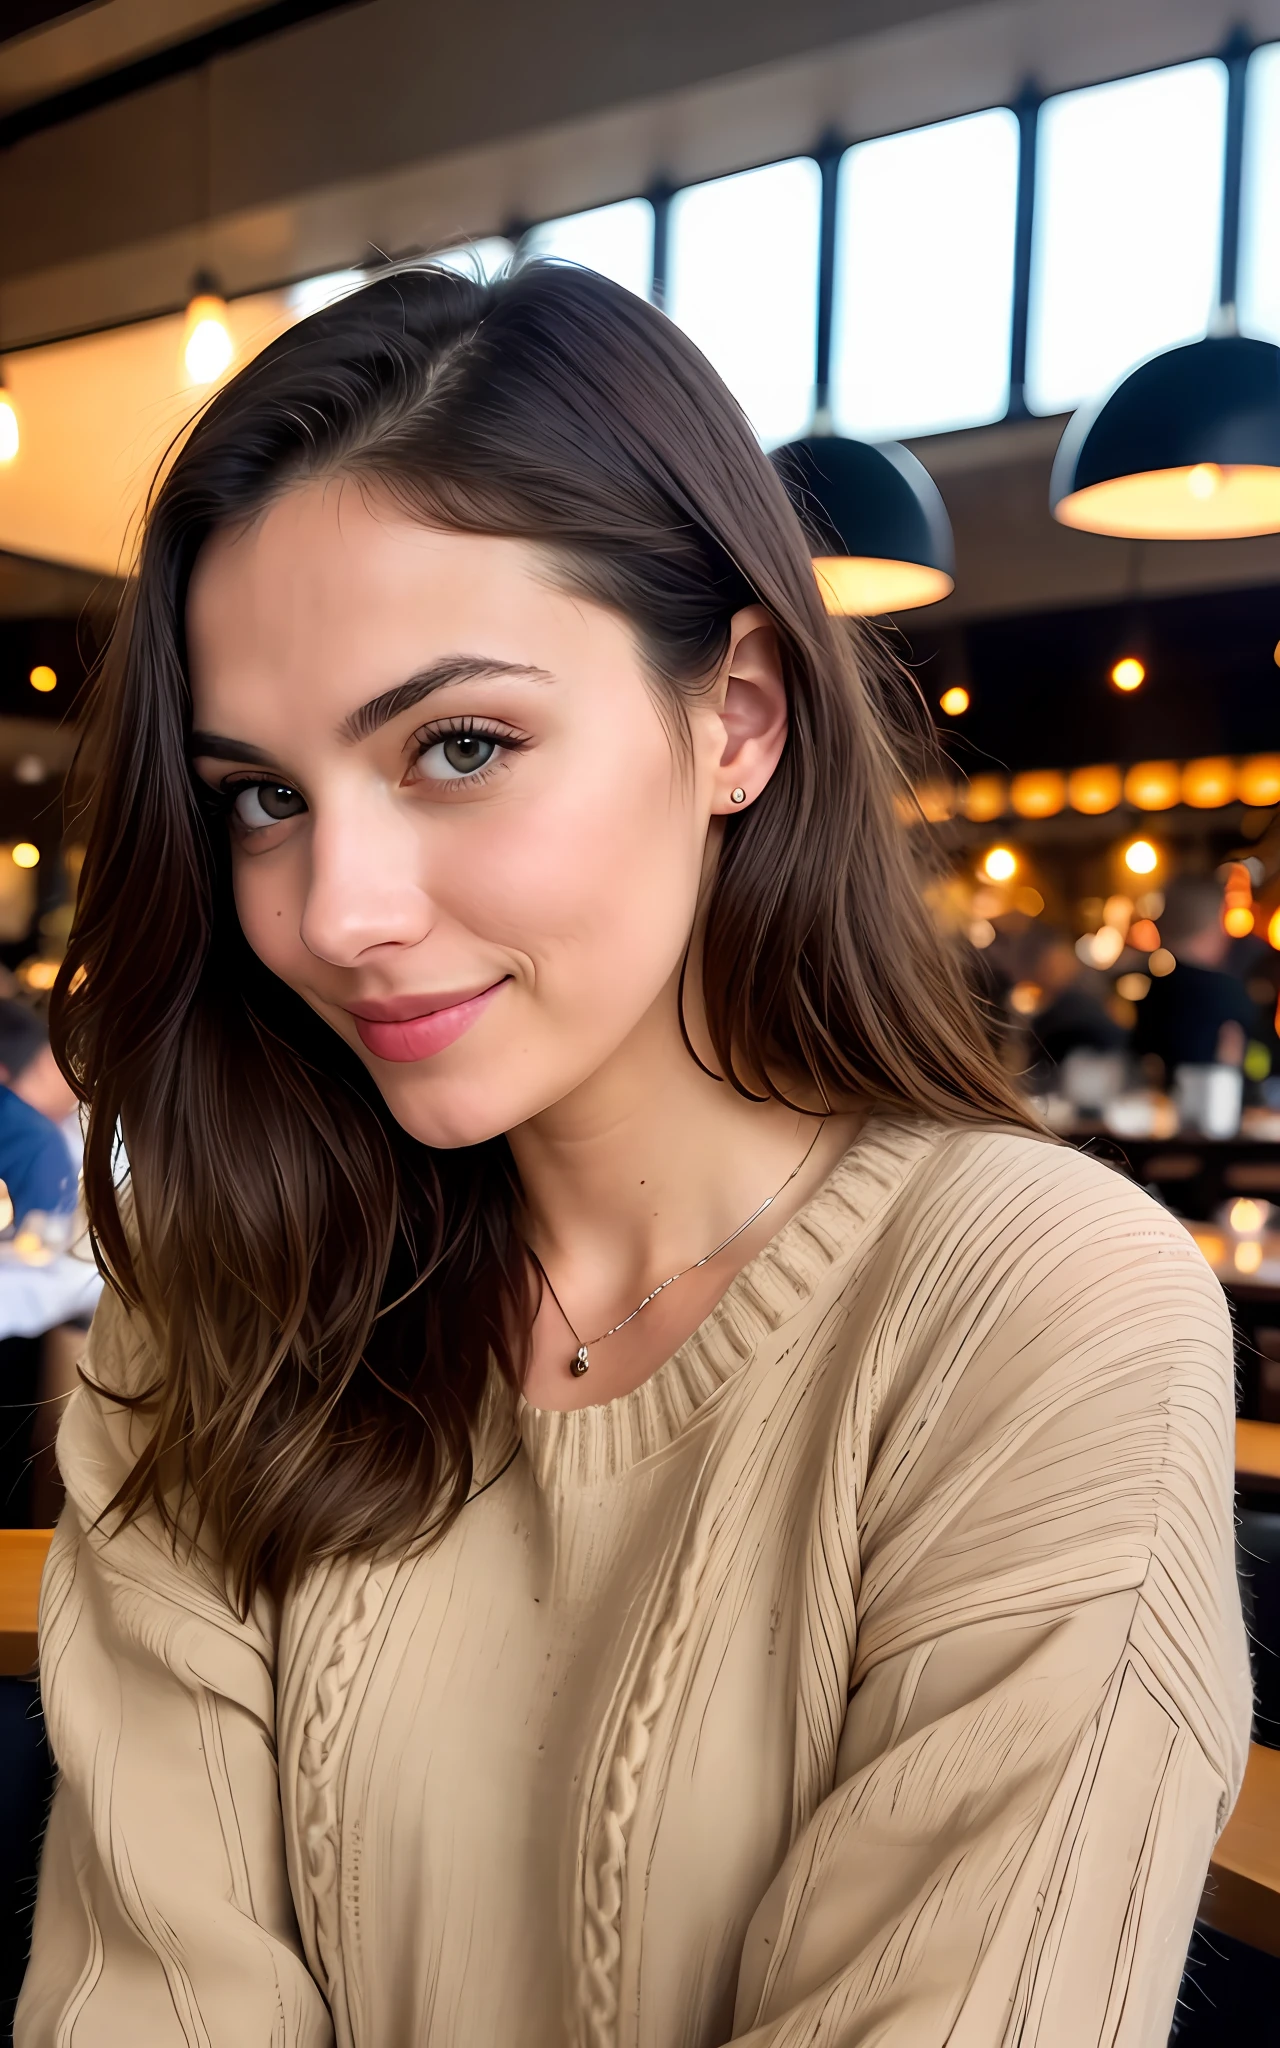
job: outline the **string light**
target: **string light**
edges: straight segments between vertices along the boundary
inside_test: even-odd
[[[1117,661],[1111,671],[1111,681],[1120,692],[1129,693],[1139,688],[1146,678],[1145,665],[1135,656],[1126,656]]]
[[[1231,938],[1244,938],[1252,932],[1255,921],[1252,893],[1252,879],[1248,868],[1244,862],[1233,862],[1228,865],[1224,889],[1223,928]]]
[[[40,855],[38,848],[30,842],[18,842],[12,849],[11,857],[15,865],[24,869],[34,868],[39,863]]]
[[[1003,846],[997,846],[990,849],[984,859],[982,870],[987,879],[996,882],[1005,882],[1011,879],[1017,870],[1017,857],[1010,848]]]
[[[957,685],[949,688],[943,693],[939,701],[941,710],[949,717],[961,716],[969,707],[971,699],[968,690],[961,686]]]
[[[1158,855],[1154,846],[1146,839],[1136,839],[1125,848],[1123,859],[1126,866],[1132,873],[1140,874],[1152,873],[1158,864]]]
[[[54,690],[57,684],[57,676],[53,668],[45,664],[37,664],[29,674],[29,685],[39,693],[48,693]]]

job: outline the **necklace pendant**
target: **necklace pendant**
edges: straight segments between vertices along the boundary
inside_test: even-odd
[[[584,1344],[580,1346],[575,1357],[571,1362],[570,1367],[571,1374],[575,1377],[580,1377],[588,1371],[589,1367],[588,1347]]]

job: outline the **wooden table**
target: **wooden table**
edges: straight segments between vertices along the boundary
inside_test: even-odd
[[[1280,1958],[1280,1750],[1252,1743],[1240,1798],[1215,1848],[1200,1907],[1199,1918],[1217,1930]]]
[[[25,1675],[34,1672],[37,1650],[36,1623],[40,1580],[52,1535],[52,1530],[0,1529],[0,1676]]]
[[[1236,1423],[1235,1469],[1238,1482],[1245,1486],[1261,1484],[1280,1486],[1280,1424],[1240,1419]]]

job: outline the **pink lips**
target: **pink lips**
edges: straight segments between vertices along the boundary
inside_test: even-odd
[[[413,996],[363,1004],[360,1010],[350,1010],[361,1040],[377,1057],[396,1062],[411,1062],[430,1057],[453,1043],[472,1026],[505,984],[503,979],[471,995]]]

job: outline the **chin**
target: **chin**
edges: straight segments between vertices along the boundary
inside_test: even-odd
[[[518,1109],[495,1101],[494,1091],[475,1084],[441,1084],[408,1077],[386,1085],[379,1076],[380,1093],[396,1122],[417,1141],[434,1149],[453,1150],[479,1145],[506,1132],[523,1117]]]

